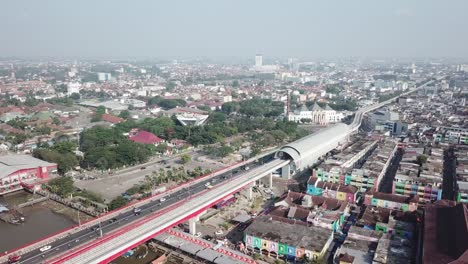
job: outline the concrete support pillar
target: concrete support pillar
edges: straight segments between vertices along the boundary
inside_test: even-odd
[[[281,170],[281,177],[284,179],[288,179],[288,181],[291,177],[290,170],[290,165],[288,164],[284,166]]]
[[[196,228],[196,224],[199,220],[200,219],[200,215],[197,215],[196,217],[189,219],[189,232],[191,235],[195,235],[197,233]]]
[[[255,186],[255,182],[252,182],[249,186],[247,190],[247,198],[251,201],[253,198],[253,187]]]
[[[253,186],[249,186],[247,192],[247,198],[250,200],[254,199],[253,198]]]
[[[273,185],[273,173],[271,173],[265,176],[260,180],[261,184],[265,186],[266,188],[270,188],[271,189]]]
[[[267,176],[268,178],[268,185],[271,190],[273,187],[273,173],[271,173]]]

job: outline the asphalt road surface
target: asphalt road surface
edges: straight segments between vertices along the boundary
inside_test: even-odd
[[[49,244],[52,247],[46,251],[42,252],[38,249],[29,252],[21,255],[21,259],[18,263],[40,263],[45,261],[85,243],[96,239],[123,226],[154,213],[179,201],[185,199],[206,189],[205,184],[209,182],[213,185],[217,185],[225,181],[241,174],[247,166],[251,169],[258,167],[267,162],[273,160],[273,153],[262,158],[257,162],[253,162],[203,181],[192,185],[166,196],[166,200],[162,202],[158,200],[153,201],[145,205],[138,207],[141,211],[137,214],[132,211],[124,212],[112,219],[73,234]]]

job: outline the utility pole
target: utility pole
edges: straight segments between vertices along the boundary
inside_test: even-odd
[[[99,226],[100,236],[102,239],[103,233],[102,232],[101,221],[99,221]]]

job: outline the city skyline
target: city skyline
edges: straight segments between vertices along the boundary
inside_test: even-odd
[[[227,2],[207,1],[194,3],[179,1],[168,3],[145,1],[138,4],[120,1],[102,1],[98,2],[82,1],[77,5],[58,1],[23,1],[5,3],[0,20],[4,26],[0,29],[0,33],[5,41],[0,46],[0,57],[118,58],[129,58],[249,58],[258,53],[264,54],[266,59],[293,57],[309,58],[346,57],[451,57],[468,58],[468,52],[465,48],[468,36],[468,21],[463,12],[468,4],[462,1],[452,1],[448,4],[434,1],[396,1],[381,3],[366,1],[357,3],[321,2],[301,2],[289,3],[258,1],[252,3],[245,1]]]

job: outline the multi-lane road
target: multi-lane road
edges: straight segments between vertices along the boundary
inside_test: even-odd
[[[349,127],[353,130],[357,130],[361,124],[362,123],[362,119],[365,113],[375,110],[388,104],[396,101],[399,97],[406,96],[419,90],[437,81],[439,81],[447,77],[448,76],[441,76],[443,77],[439,77],[434,80],[430,80],[426,82],[415,88],[401,94],[395,97],[380,103],[362,108],[355,112],[355,117],[353,121]]]
[[[120,230],[126,226],[156,214],[161,211],[185,200],[189,200],[191,196],[198,194],[206,190],[205,184],[209,183],[214,186],[219,185],[228,180],[233,180],[238,176],[244,174],[247,167],[251,170],[262,166],[264,162],[270,162],[273,158],[273,152],[256,161],[252,161],[245,164],[241,167],[223,172],[199,181],[194,182],[168,194],[162,200],[154,198],[149,202],[138,206],[139,213],[136,213],[132,210],[123,211],[119,214],[110,219],[103,221],[88,228],[71,232],[67,235],[57,239],[50,243],[26,252],[21,255],[20,263],[38,263],[53,259],[62,254],[72,252],[85,246],[93,241],[97,241],[103,236],[109,235]],[[356,112],[355,119],[351,125],[351,129],[358,128],[364,114],[370,111],[378,108],[395,100],[395,98],[381,103],[361,109]],[[418,87],[399,96],[403,96],[416,91],[433,82],[430,81]],[[49,249],[41,251],[46,245]],[[226,193],[230,190],[224,190]]]
[[[210,185],[215,186],[232,179],[245,172],[245,168],[252,169],[259,167],[264,163],[272,160],[274,154],[268,154],[268,155],[239,167],[212,177],[208,177],[204,180],[189,184],[183,188],[175,192],[168,194],[162,198],[155,199],[148,203],[134,208],[138,208],[136,214],[134,210],[126,211],[110,219],[71,234],[39,248],[28,252],[22,255],[19,263],[41,263],[60,255],[68,251],[72,251],[92,241],[97,240],[101,237],[118,230],[129,224],[154,214],[178,202],[189,198],[207,189],[205,184],[210,183]],[[46,246],[51,248],[45,251],[40,250]]]

